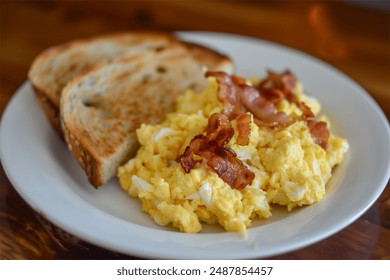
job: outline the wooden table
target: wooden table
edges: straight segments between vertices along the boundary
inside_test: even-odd
[[[15,90],[25,81],[28,69],[35,56],[45,48],[71,39],[113,31],[134,29],[185,30],[199,30],[227,32],[248,35],[283,44],[311,54],[333,65],[351,77],[366,89],[382,108],[388,119],[390,115],[390,18],[388,9],[379,10],[350,4],[346,2],[327,1],[321,2],[302,1],[296,2],[236,2],[186,1],[154,2],[116,2],[109,4],[71,1],[67,2],[48,1],[42,2],[15,2],[1,1],[0,48],[1,83],[0,90],[0,109],[1,115]],[[0,259],[132,259],[133,257],[111,252],[76,239],[56,228],[40,217],[29,207],[17,193],[0,167]],[[373,206],[359,219],[343,230],[320,242],[300,250],[271,258],[274,259],[390,259],[390,189],[389,184],[385,190]]]

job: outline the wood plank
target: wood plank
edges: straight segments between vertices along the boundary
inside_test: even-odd
[[[359,219],[351,225],[331,237],[324,240],[316,244],[292,253],[282,255],[269,259],[299,259],[322,260],[337,260],[352,259],[356,260],[375,259],[390,259],[390,230],[369,222]],[[366,241],[370,239],[370,243]]]

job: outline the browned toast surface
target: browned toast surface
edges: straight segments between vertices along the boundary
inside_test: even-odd
[[[72,152],[77,159],[87,175],[91,183],[96,187],[105,183],[110,178],[115,175],[120,164],[135,154],[138,147],[135,131],[142,123],[159,123],[165,118],[166,114],[174,110],[177,97],[189,88],[199,91],[206,86],[206,80],[203,73],[203,68],[189,53],[187,49],[181,45],[177,45],[155,50],[148,50],[100,64],[76,77],[66,85],[63,91],[61,101],[61,114],[63,121],[66,140]]]
[[[226,56],[208,48],[195,44],[181,41],[171,33],[158,32],[152,31],[133,31],[131,32],[116,33],[75,40],[56,46],[50,48],[44,51],[34,60],[28,74],[29,79],[33,86],[39,101],[49,121],[55,130],[62,136],[62,131],[59,120],[59,107],[62,91],[66,84],[73,78],[81,72],[103,61],[108,61],[119,56],[127,56],[133,53],[145,50],[163,47],[180,43],[184,45],[199,64],[213,70],[222,70],[228,72],[232,72],[233,68],[233,62]]]

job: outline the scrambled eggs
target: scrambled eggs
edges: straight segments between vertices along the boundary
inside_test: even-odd
[[[348,147],[346,140],[331,134],[327,150],[314,143],[307,125],[302,121],[296,121],[292,125],[275,130],[268,129],[257,126],[252,119],[249,145],[241,146],[236,143],[237,130],[227,146],[233,150],[255,176],[251,184],[240,190],[233,189],[209,168],[199,164],[187,174],[177,160],[194,136],[202,133],[207,125],[209,116],[222,110],[222,106],[217,97],[218,84],[215,78],[211,77],[207,89],[199,94],[189,91],[180,96],[176,111],[168,115],[165,121],[158,125],[142,125],[136,132],[141,146],[136,156],[118,170],[121,187],[131,195],[142,200],[142,210],[149,214],[158,225],[165,226],[171,224],[182,232],[195,233],[202,231],[202,223],[219,224],[227,231],[240,232],[243,236],[254,218],[270,218],[272,204],[285,205],[290,212],[294,207],[312,204],[321,200],[325,194],[325,185],[331,176],[332,168],[341,162]],[[319,113],[321,107],[317,101],[304,95],[301,87],[298,83],[293,91],[297,98],[309,105],[315,114]],[[276,108],[289,114],[301,114],[298,107],[286,101],[280,101]],[[236,123],[232,120],[232,124],[235,129]]]

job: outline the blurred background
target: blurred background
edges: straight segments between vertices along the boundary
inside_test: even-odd
[[[21,84],[26,78],[26,73],[34,57],[45,48],[71,39],[114,31],[138,29],[155,29],[167,31],[184,30],[198,30],[234,33],[252,36],[279,43],[304,51],[324,60],[340,69],[357,81],[370,80],[366,83],[361,83],[377,99],[386,98],[375,92],[389,89],[389,1],[205,1],[7,1],[1,0],[0,40],[1,90],[9,92],[16,89],[15,84]],[[389,113],[389,102],[378,100],[385,111]],[[7,103],[6,96],[1,94],[1,109]],[[368,68],[376,68],[375,72],[363,71]]]
[[[285,45],[310,54],[329,63],[348,75],[367,90],[390,119],[390,1],[384,1],[204,1],[16,1],[0,0],[0,117],[16,90],[27,78],[27,72],[35,56],[46,48],[72,39],[116,31],[147,29],[167,31],[188,30],[214,31],[247,35]],[[69,248],[64,247],[60,240],[55,238],[62,233],[50,234],[50,226],[46,226],[18,195],[5,175],[4,170],[0,167],[0,248],[0,258],[116,258],[115,254],[87,244],[84,251],[76,243]],[[359,220],[334,236],[307,248],[278,257],[282,259],[307,259],[390,258],[389,243],[390,219],[390,192],[388,186],[381,197],[369,211]],[[333,250],[344,244],[346,250]],[[376,240],[371,239],[374,232],[378,236]]]

